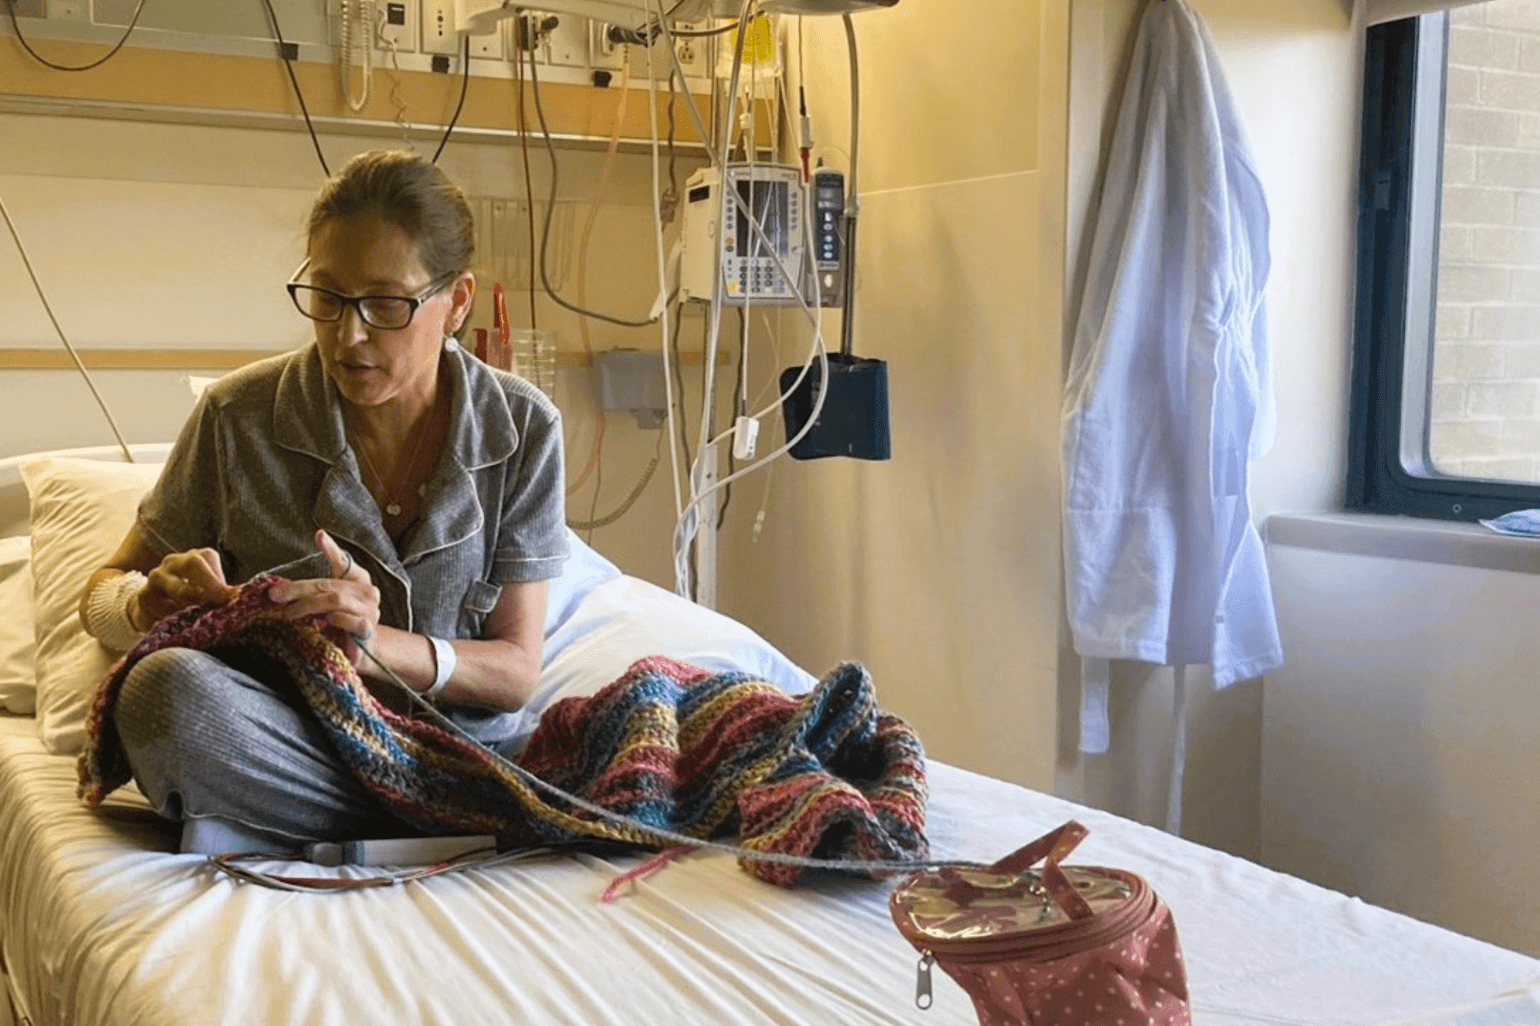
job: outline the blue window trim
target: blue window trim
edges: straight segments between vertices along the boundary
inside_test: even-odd
[[[1431,15],[1372,26],[1367,37],[1359,199],[1357,293],[1354,333],[1346,506],[1355,511],[1468,521],[1493,517],[1516,509],[1540,507],[1540,486],[1440,476],[1428,463],[1428,402],[1436,287],[1436,264],[1442,153],[1447,15]]]

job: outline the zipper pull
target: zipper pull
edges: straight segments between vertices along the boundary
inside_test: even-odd
[[[931,951],[925,949],[918,964],[915,1001],[918,1008],[922,1010],[928,1010],[933,1002],[931,982],[931,967],[934,963],[935,959]]]

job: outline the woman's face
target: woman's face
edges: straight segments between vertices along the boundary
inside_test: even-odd
[[[405,328],[381,330],[364,322],[354,306],[345,307],[339,322],[315,322],[316,338],[324,369],[346,400],[359,406],[376,406],[395,400],[424,403],[432,397],[444,335],[457,329],[469,311],[475,279],[466,272],[422,302]],[[310,238],[309,283],[352,297],[368,295],[416,296],[433,283],[411,238],[403,231],[373,215],[325,220]]]

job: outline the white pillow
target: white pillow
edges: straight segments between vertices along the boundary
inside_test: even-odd
[[[29,491],[36,650],[37,714],[39,736],[48,750],[67,754],[79,751],[85,740],[85,722],[91,698],[117,654],[107,650],[86,633],[78,618],[78,603],[86,578],[112,556],[133,523],[140,498],[156,481],[164,464],[128,464],[62,457],[42,457],[20,463],[19,471]]]
[[[560,575],[549,583],[544,634],[548,638],[570,618],[590,591],[599,585],[622,576],[616,565],[588,545],[569,527],[568,532],[569,556]]]
[[[544,639],[542,671],[534,694],[519,711],[513,735],[528,735],[545,709],[562,698],[592,694],[619,677],[634,661],[650,655],[663,655],[714,672],[746,672],[794,694],[805,693],[817,680],[792,662],[746,625],[635,577],[621,575],[593,586],[580,595],[573,611]]]
[[[0,537],[0,707],[13,714],[30,715],[34,712],[36,695],[34,666],[35,644],[29,537]]]

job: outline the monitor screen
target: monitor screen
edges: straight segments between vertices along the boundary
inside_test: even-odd
[[[788,225],[789,190],[786,181],[754,181],[739,179],[736,183],[738,194],[761,226],[765,236],[773,245],[775,255],[784,259],[789,252]],[[771,255],[763,240],[743,218],[743,210],[739,208],[739,229],[736,233],[736,256],[741,257],[765,257]]]

